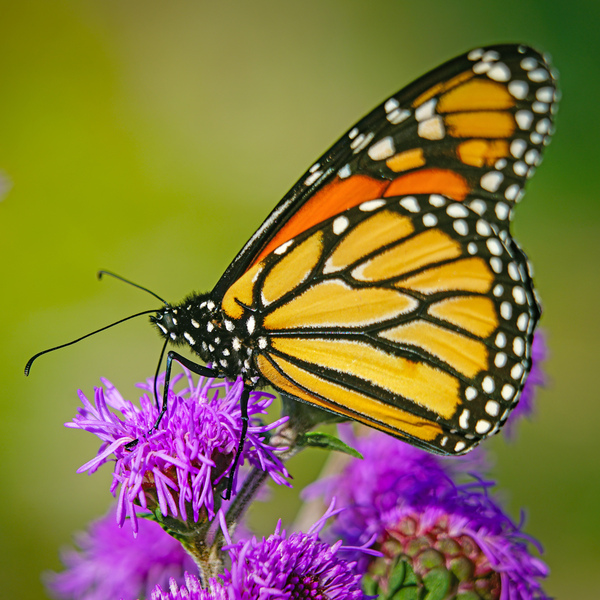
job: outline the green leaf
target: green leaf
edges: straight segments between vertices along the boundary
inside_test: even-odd
[[[356,458],[363,458],[359,452],[346,444],[338,438],[330,434],[322,432],[308,432],[298,437],[297,446],[306,447],[315,447],[342,452]]]

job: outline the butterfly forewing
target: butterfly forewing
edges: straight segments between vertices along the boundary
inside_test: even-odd
[[[352,128],[308,170],[278,205],[230,266],[214,291],[222,295],[232,281],[274,249],[313,225],[364,201],[381,197],[420,193],[441,194],[467,204],[503,229],[507,228],[514,204],[522,198],[524,185],[541,161],[544,146],[550,142],[558,97],[553,71],[543,56],[527,46],[502,45],[474,50],[437,68],[386,100]]]

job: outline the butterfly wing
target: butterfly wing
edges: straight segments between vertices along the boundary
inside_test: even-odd
[[[369,199],[419,193],[437,193],[464,203],[505,230],[512,215],[512,208],[522,197],[524,184],[540,163],[544,146],[549,144],[558,97],[554,74],[544,57],[529,47],[518,45],[501,45],[473,50],[440,66],[389,98],[353,127],[306,172],[276,207],[230,265],[213,290],[213,297],[219,300],[236,279],[267,254],[317,223]]]
[[[526,258],[508,232],[512,211],[550,138],[557,96],[554,77],[544,57],[528,47],[509,45],[478,49],[445,64],[394,95],[357,124],[314,164],[278,205],[232,263],[211,294],[235,329],[247,329],[248,340],[235,342],[247,348],[254,372],[278,389],[304,401],[361,421],[429,450],[445,454],[462,454],[499,429],[518,399],[528,373],[533,332],[539,316]]]
[[[245,307],[254,316],[255,364],[263,379],[292,396],[370,425],[437,453],[461,454],[498,430],[517,400],[530,367],[529,350],[539,314],[529,274],[521,254],[501,239],[499,228],[460,203],[436,194],[370,200],[328,219],[297,236],[291,244],[270,254],[250,269],[227,291],[222,308],[228,319],[241,318],[240,307]]]

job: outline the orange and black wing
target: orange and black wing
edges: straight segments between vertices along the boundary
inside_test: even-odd
[[[226,292],[221,309],[231,321],[253,314],[254,364],[261,377],[279,390],[307,402],[376,427],[430,451],[447,454],[461,454],[498,430],[517,401],[530,367],[530,345],[539,314],[528,270],[521,253],[503,241],[499,228],[460,203],[433,193],[366,201],[307,230],[254,265]]]
[[[499,45],[474,50],[440,66],[389,98],[353,127],[308,170],[281,201],[236,257],[213,290],[213,298],[221,298],[229,286],[251,266],[276,248],[317,223],[370,199],[411,194],[440,194],[467,205],[505,230],[515,203],[521,199],[525,183],[540,163],[544,147],[549,143],[558,99],[555,77],[546,59],[533,49],[520,45]]]
[[[434,452],[460,455],[499,429],[518,399],[531,366],[530,350],[539,312],[525,255],[510,236],[509,223],[514,209],[552,134],[557,92],[553,73],[543,56],[525,46],[507,45],[474,50],[439,67],[384,102],[348,132],[305,173],[240,252],[211,293],[226,319],[248,324],[248,352],[253,364],[246,367],[276,388],[302,400],[371,425]]]

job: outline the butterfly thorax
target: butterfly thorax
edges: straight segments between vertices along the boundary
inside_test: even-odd
[[[240,323],[226,318],[221,309],[220,304],[211,300],[209,294],[192,294],[177,306],[166,306],[150,318],[151,322],[156,325],[161,335],[174,345],[186,345],[205,362],[215,367],[221,376],[234,381],[241,373],[252,379],[256,379],[252,363],[252,341],[247,339],[247,329],[240,327]]]

